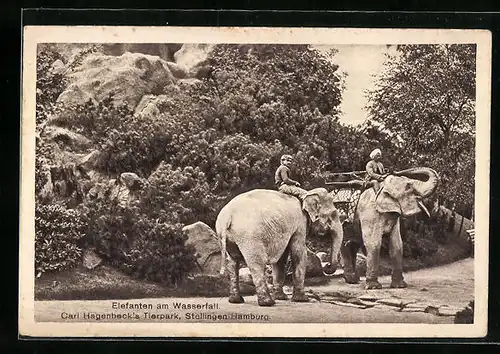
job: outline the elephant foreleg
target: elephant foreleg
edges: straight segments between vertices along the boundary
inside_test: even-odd
[[[244,299],[241,295],[239,285],[239,269],[240,263],[238,260],[234,260],[229,256],[227,256],[227,263],[230,281],[230,288],[229,303],[243,303]]]
[[[403,261],[403,245],[401,236],[400,231],[400,225],[398,221],[391,232],[389,246],[389,250],[392,266],[392,271],[391,288],[405,288],[407,285],[405,281],[404,281],[402,265]]]
[[[285,270],[286,262],[288,258],[289,253],[287,248],[277,263],[273,264],[273,296],[275,300],[287,300],[288,296],[283,292],[283,288],[285,277]]]
[[[307,256],[306,252],[305,241],[300,235],[296,233],[292,238],[290,242],[291,260],[293,272],[293,290],[292,301],[297,302],[309,302],[309,297],[305,294],[304,287],[305,273],[307,260]]]
[[[381,289],[382,287],[378,281],[379,265],[380,252],[381,242],[381,234],[375,231],[368,240],[365,244],[367,255],[366,285],[366,289]]]

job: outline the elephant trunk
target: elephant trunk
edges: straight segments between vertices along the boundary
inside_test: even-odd
[[[323,268],[323,272],[328,275],[332,275],[336,270],[338,266],[338,257],[343,239],[343,230],[342,226],[339,221],[329,232],[332,240],[331,243],[330,256],[330,260]]]
[[[408,177],[416,180],[414,186],[415,191],[423,198],[425,198],[433,194],[438,186],[440,181],[439,176],[436,171],[430,168],[424,167],[419,167],[415,168],[412,168],[400,171],[394,173],[395,175]]]

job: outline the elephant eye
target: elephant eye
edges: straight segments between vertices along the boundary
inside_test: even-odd
[[[409,183],[405,185],[407,186],[404,188],[408,191],[412,190],[413,188],[413,186]]]

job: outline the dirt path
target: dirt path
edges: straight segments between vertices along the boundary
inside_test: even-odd
[[[268,308],[259,307],[255,296],[246,296],[244,304],[229,304],[226,297],[222,298],[154,298],[133,300],[79,301],[35,301],[35,321],[80,322],[211,322],[250,322],[299,323],[303,322],[332,323],[453,323],[453,315],[443,316],[422,311],[402,312],[400,307],[384,304],[384,299],[398,299],[405,303],[415,303],[438,307],[445,305],[462,309],[473,299],[474,289],[474,274],[473,259],[466,259],[449,265],[412,272],[405,274],[409,287],[405,289],[389,289],[390,277],[382,277],[380,280],[384,288],[380,290],[365,291],[361,284],[348,285],[340,277],[332,278],[328,285],[307,287],[307,290],[317,293],[343,293],[357,298],[367,294],[383,302],[367,308],[351,307],[347,304],[337,304],[314,300],[308,303],[293,303],[289,301],[278,301],[276,306]],[[192,308],[178,308],[177,305],[188,307]]]

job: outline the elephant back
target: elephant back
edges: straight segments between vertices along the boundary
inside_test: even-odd
[[[284,215],[294,215],[294,219],[303,214],[301,204],[298,198],[274,190],[256,189],[241,194],[232,199],[221,211],[220,215],[225,215],[234,219],[244,220],[246,219],[249,221],[254,218],[259,220],[263,218],[268,220],[281,218]]]

